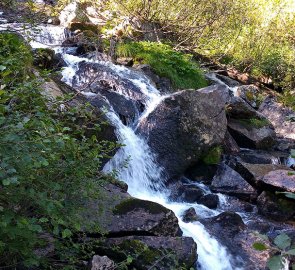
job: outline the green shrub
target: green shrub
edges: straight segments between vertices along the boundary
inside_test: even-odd
[[[74,108],[66,106],[64,110],[59,110],[61,102],[67,105],[66,101],[50,101],[43,95],[40,85],[44,80],[40,78],[35,79],[28,77],[28,67],[18,59],[25,59],[31,64],[31,55],[26,46],[18,36],[9,34],[0,34],[0,49],[5,54],[0,54],[2,62],[9,72],[0,74],[5,83],[0,91],[0,267],[9,265],[14,268],[18,265],[32,266],[44,263],[44,259],[33,251],[47,244],[49,239],[43,236],[52,235],[57,254],[59,249],[71,245],[70,237],[79,230],[84,222],[81,217],[77,215],[78,210],[83,209],[86,198],[101,198],[101,185],[107,181],[106,177],[100,173],[101,163],[115,147],[114,143],[98,140],[96,134],[89,137],[81,126],[81,120],[86,127],[88,123],[95,123],[94,128],[99,132],[101,128],[96,115],[88,105]],[[23,47],[23,56],[18,52]]]
[[[192,88],[195,89],[201,88],[207,86],[207,83],[201,70],[196,62],[192,61],[191,55],[181,53],[175,51],[168,45],[152,42],[132,42],[128,43],[122,43],[117,46],[117,55],[120,57],[133,57],[137,63],[149,64],[156,73],[160,76],[169,78],[175,88],[184,89]]]
[[[19,36],[15,34],[7,32],[2,32],[0,35],[0,80],[1,84],[9,84],[11,85],[16,82],[20,82],[26,79],[26,78],[30,73],[30,67],[32,66],[33,58],[30,49],[29,45],[25,43],[23,39]]]
[[[285,91],[282,95],[280,95],[278,99],[280,99],[278,100],[284,104],[284,105],[293,109],[294,111],[295,109],[295,95],[293,94],[289,91]]]

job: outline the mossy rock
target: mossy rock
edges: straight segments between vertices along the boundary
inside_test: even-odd
[[[243,126],[251,128],[261,128],[269,126],[271,126],[271,123],[265,118],[263,119],[251,118],[249,119],[240,119],[238,120]]]
[[[93,33],[98,34],[100,30],[98,26],[92,23],[88,22],[72,22],[69,27],[69,30],[75,32],[73,31],[79,30],[83,32],[86,31],[91,31]]]
[[[117,215],[123,215],[137,209],[142,209],[152,214],[159,214],[163,213],[165,214],[169,212],[169,210],[159,204],[150,201],[142,200],[134,198],[127,198],[129,199],[124,200],[120,203],[114,208],[113,213]]]
[[[140,270],[157,269],[161,270],[172,269],[170,270],[188,269],[193,266],[196,260],[196,253],[195,244],[191,244],[194,242],[188,242],[180,237],[171,239],[172,238],[154,237],[144,237],[130,236],[128,237],[107,239],[99,245],[97,252],[101,254],[109,257],[117,263],[120,263],[125,260],[129,259],[128,269],[136,269]],[[183,249],[181,253],[179,250],[179,246],[175,247],[172,245],[181,245],[180,249]],[[182,245],[185,242],[187,245],[185,249]],[[163,244],[167,239],[168,244]]]

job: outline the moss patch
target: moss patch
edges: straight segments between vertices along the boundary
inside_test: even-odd
[[[139,209],[143,209],[147,211],[152,214],[168,213],[170,211],[169,210],[162,206],[156,203],[148,201],[138,199],[134,198],[130,198],[123,201],[119,204],[117,205],[113,211],[114,214],[119,215],[123,215],[134,210]]]
[[[222,147],[220,146],[216,146],[212,148],[200,159],[207,165],[211,165],[218,164],[220,162],[222,151]]]
[[[248,127],[260,128],[265,127],[270,125],[270,122],[266,119],[261,119],[251,118],[249,119],[239,119],[238,121],[245,126]]]

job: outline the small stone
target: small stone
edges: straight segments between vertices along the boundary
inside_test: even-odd
[[[188,223],[190,222],[197,221],[197,215],[195,209],[192,207],[188,209],[183,213],[183,218],[182,218],[184,222]]]
[[[100,257],[102,256],[96,255],[94,255],[91,261],[90,261],[88,269],[91,270],[115,270],[115,263],[110,259],[106,256]]]
[[[202,204],[211,209],[216,209],[218,205],[219,201],[219,199],[218,195],[214,194],[207,194],[203,196],[202,196],[199,201],[200,204]]]

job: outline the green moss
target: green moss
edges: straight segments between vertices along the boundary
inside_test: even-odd
[[[220,161],[221,156],[222,152],[222,150],[221,146],[216,146],[211,149],[204,155],[203,154],[202,160],[205,164],[209,165],[218,164]]]
[[[266,119],[258,119],[252,118],[250,119],[239,119],[238,121],[242,124],[249,127],[260,128],[265,127],[270,125],[270,122]]]
[[[162,206],[156,203],[148,201],[138,199],[134,198],[128,198],[117,205],[113,211],[114,214],[119,215],[123,215],[136,209],[143,209],[153,214],[167,213],[169,210]]]
[[[122,57],[131,57],[135,59],[135,63],[149,64],[155,72],[157,74],[161,77],[165,77],[170,79],[174,87],[180,89],[190,89],[188,88],[197,89],[207,86],[207,81],[206,81],[203,73],[196,62],[192,60],[192,56],[190,55],[174,51],[169,45],[153,42],[132,42],[128,43],[122,43],[117,46],[117,56]]]

